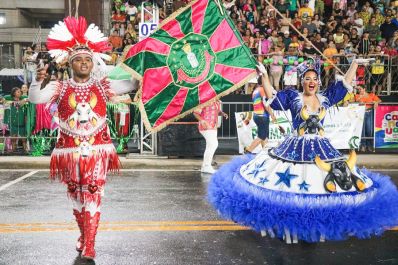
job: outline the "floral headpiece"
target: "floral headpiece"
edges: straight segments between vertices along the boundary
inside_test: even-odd
[[[312,59],[305,61],[297,66],[297,71],[300,78],[302,81],[304,76],[307,72],[312,71],[316,72],[318,79],[319,85],[321,85],[321,63],[320,59],[310,60]]]

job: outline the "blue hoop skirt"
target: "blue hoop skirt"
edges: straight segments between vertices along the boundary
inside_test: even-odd
[[[383,231],[398,225],[398,192],[396,187],[392,182],[389,177],[363,169],[354,168],[353,173],[365,183],[366,189],[362,192],[357,192],[354,187],[346,192],[337,187],[337,193],[328,193],[323,186],[323,182],[327,174],[317,167],[313,162],[312,153],[322,154],[322,160],[330,162],[345,159],[340,153],[331,146],[328,139],[319,137],[292,136],[285,139],[279,147],[258,154],[241,156],[222,166],[211,178],[208,189],[208,198],[210,202],[218,211],[221,216],[258,231],[265,232],[272,236],[283,238],[287,233],[300,240],[311,242],[317,242],[323,239],[330,240],[343,240],[350,236],[361,238],[367,238],[373,235],[381,235]]]

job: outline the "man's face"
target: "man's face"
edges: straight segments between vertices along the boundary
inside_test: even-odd
[[[72,69],[74,73],[77,77],[84,78],[89,77],[91,72],[93,68],[93,63],[92,58],[90,55],[86,54],[79,54],[81,55],[77,55],[72,61]]]

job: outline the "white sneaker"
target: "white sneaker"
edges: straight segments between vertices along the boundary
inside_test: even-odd
[[[202,165],[201,171],[202,173],[213,174],[217,171],[213,168],[213,167],[209,165],[210,166],[205,166],[203,167]]]

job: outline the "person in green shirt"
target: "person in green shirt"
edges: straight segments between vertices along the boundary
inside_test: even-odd
[[[22,92],[20,88],[15,87],[11,90],[11,94],[4,97],[6,109],[4,115],[4,123],[8,125],[9,132],[11,137],[22,137],[22,141],[25,152],[27,152],[27,146],[26,137],[27,133],[25,123],[26,125],[26,108],[28,100],[26,96],[22,96]],[[11,142],[12,146],[10,152],[15,152],[17,143],[17,138],[12,138]]]
[[[299,1],[297,0],[290,0],[289,2],[289,6],[288,11],[289,9],[289,14],[290,18],[294,19],[294,14],[297,12],[300,7]]]

